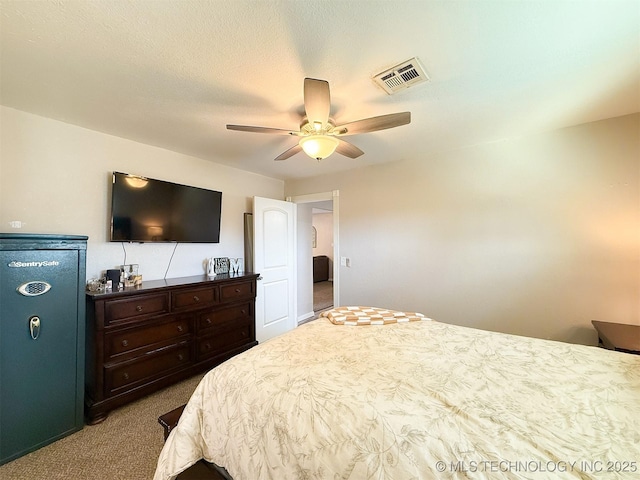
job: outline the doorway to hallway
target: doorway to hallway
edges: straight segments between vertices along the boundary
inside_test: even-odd
[[[297,243],[298,257],[297,278],[298,296],[298,324],[303,323],[317,316],[320,311],[335,306],[339,306],[339,262],[333,262],[339,255],[339,192],[336,191],[288,197],[288,201],[298,204],[298,236]],[[318,271],[313,267],[317,261],[325,267]]]

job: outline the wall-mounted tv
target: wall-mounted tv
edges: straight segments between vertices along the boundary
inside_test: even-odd
[[[170,242],[219,243],[222,199],[221,192],[137,176],[114,171],[112,184],[111,223],[110,241],[127,242]]]

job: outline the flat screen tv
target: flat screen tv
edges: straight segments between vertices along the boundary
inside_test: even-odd
[[[152,179],[118,172],[114,172],[112,186],[111,223],[111,241],[126,242],[170,242],[219,243],[221,212],[221,192]]]

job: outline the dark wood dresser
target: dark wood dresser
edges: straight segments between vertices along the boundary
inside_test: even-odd
[[[199,276],[145,282],[140,286],[112,292],[87,293],[85,409],[88,423],[95,424],[105,419],[109,411],[198,373],[209,369],[231,357],[257,344],[255,337],[255,302],[257,273],[215,275],[215,279]]]

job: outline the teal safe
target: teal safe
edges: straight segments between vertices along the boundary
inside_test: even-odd
[[[20,234],[0,234],[0,465],[10,461],[81,429],[84,424],[84,380],[85,306],[84,293],[87,236]]]

